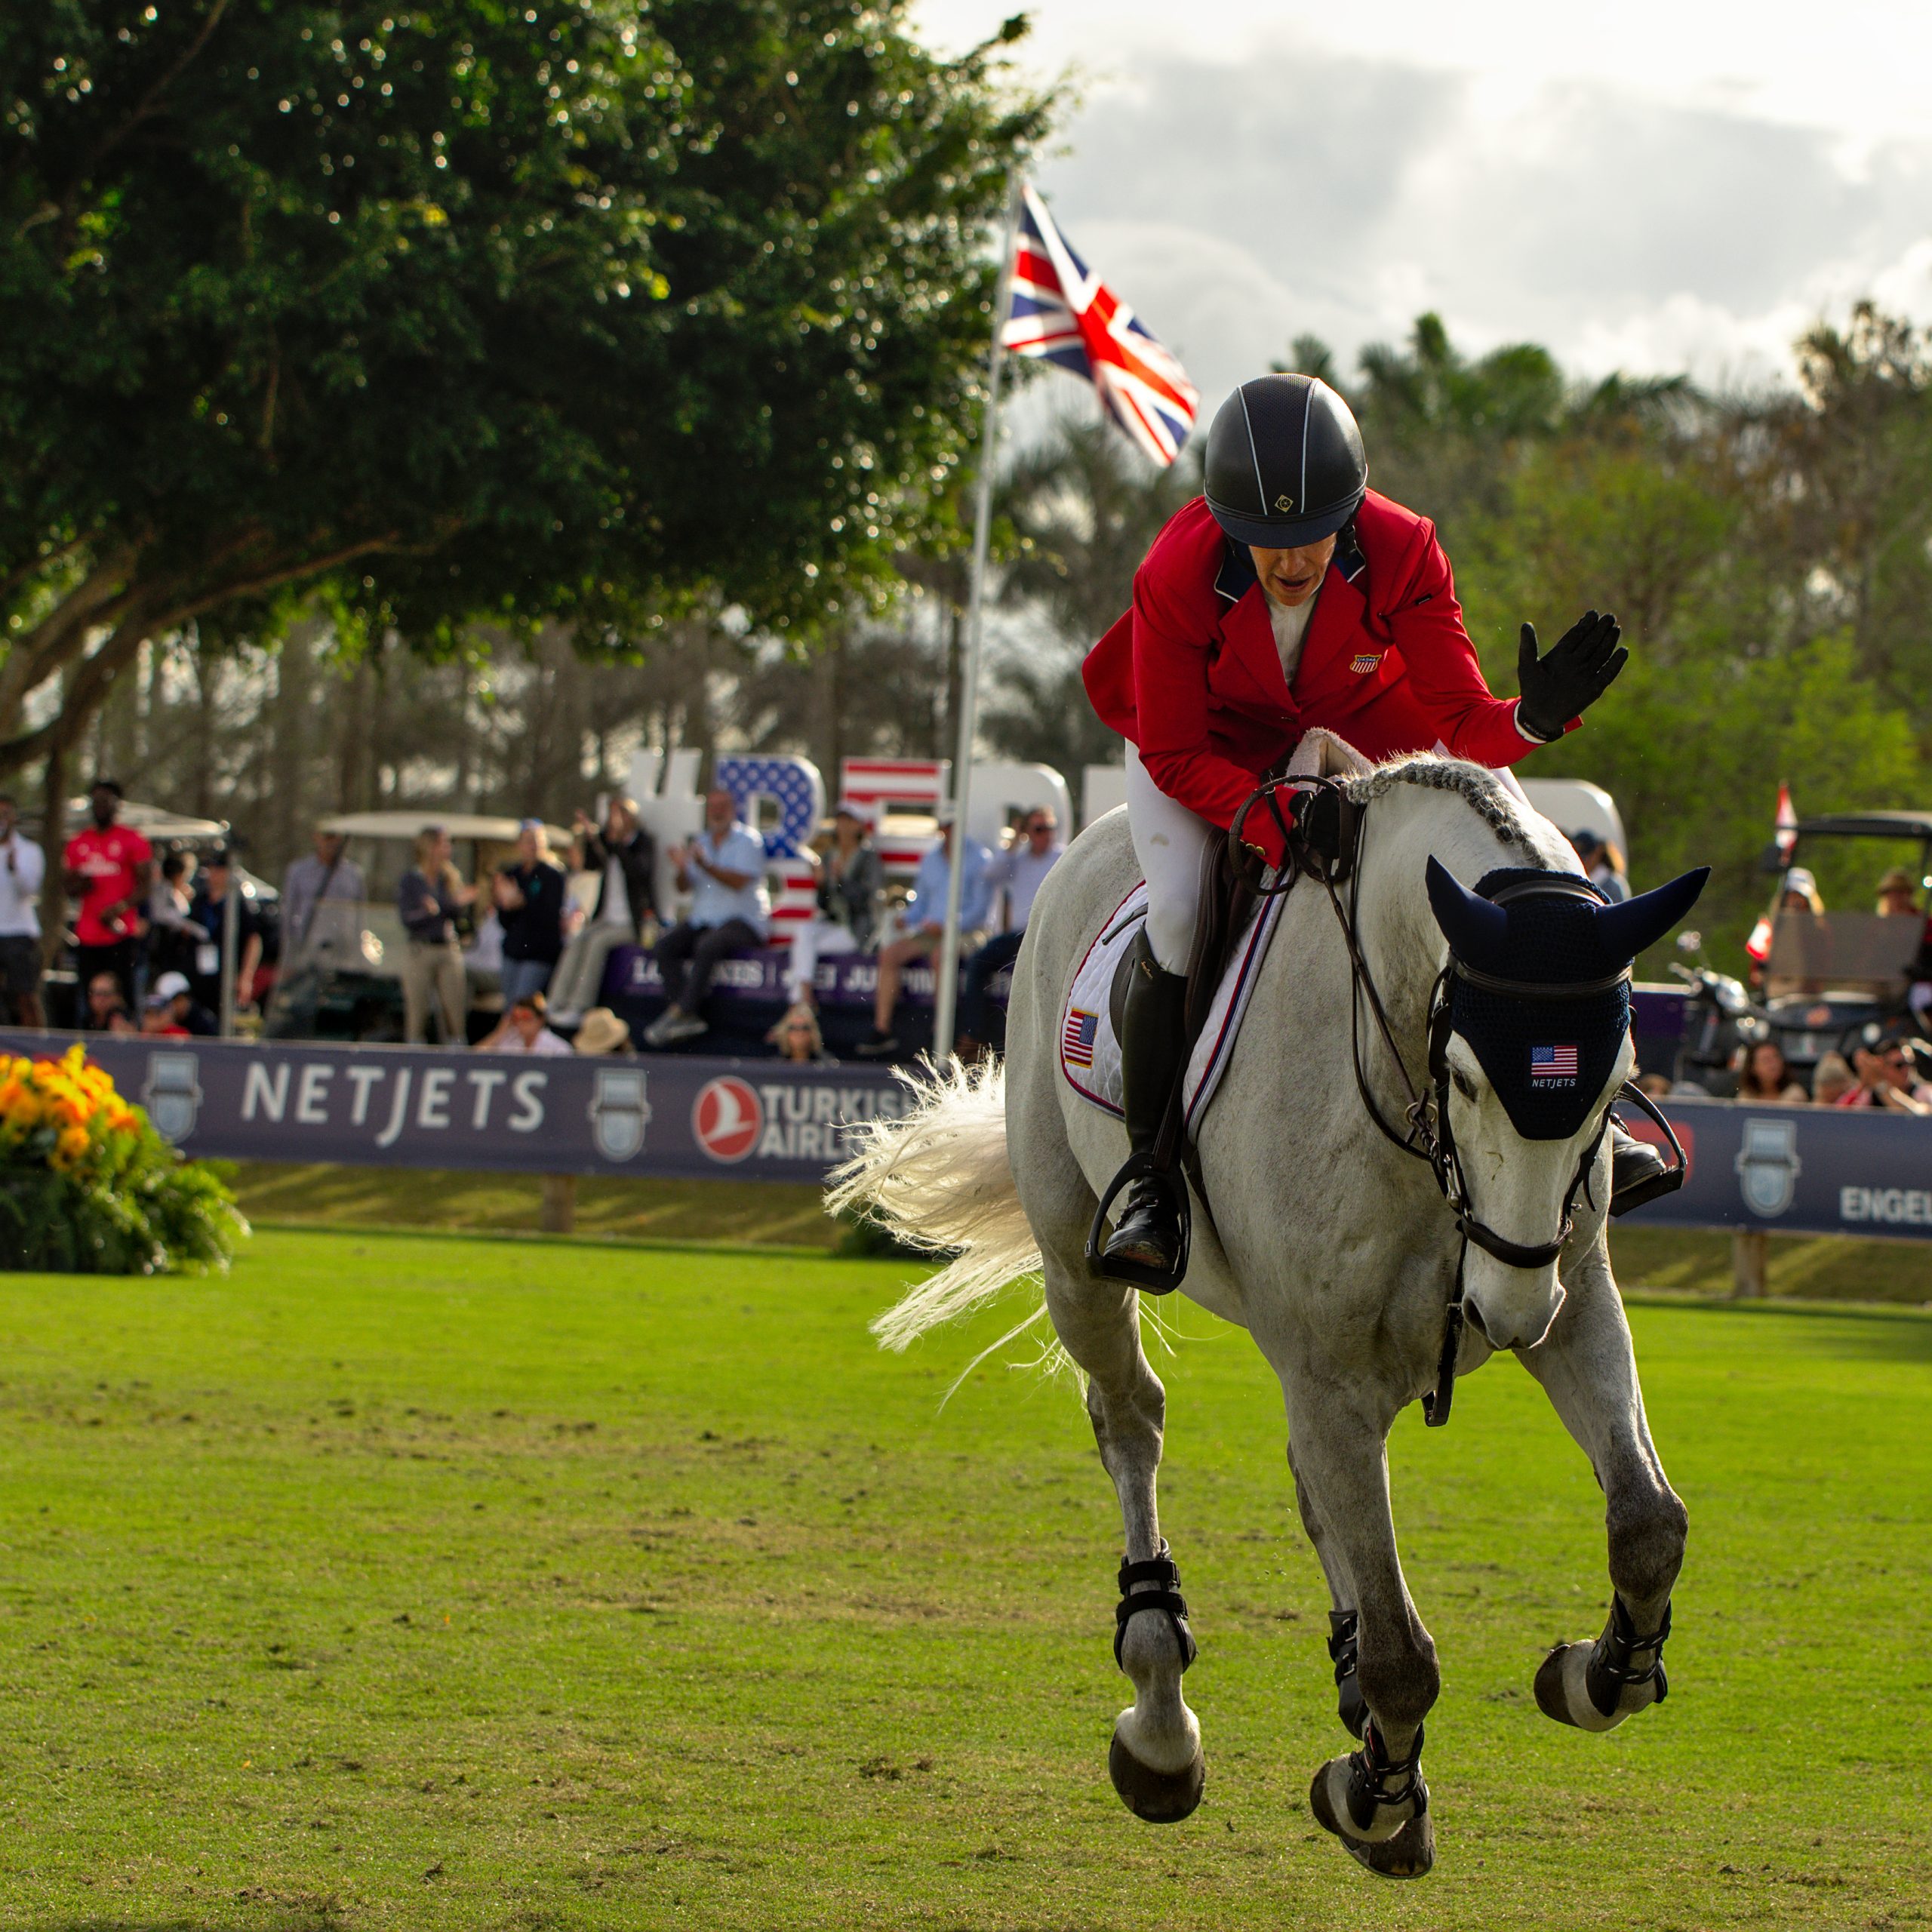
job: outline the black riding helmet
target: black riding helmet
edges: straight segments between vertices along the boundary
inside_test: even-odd
[[[1366,492],[1367,469],[1359,429],[1346,403],[1327,383],[1305,374],[1265,375],[1245,382],[1221,405],[1210,429],[1204,464],[1204,493],[1210,510],[1227,534],[1238,543],[1266,549],[1290,549],[1316,542],[1340,531],[1358,509]]]

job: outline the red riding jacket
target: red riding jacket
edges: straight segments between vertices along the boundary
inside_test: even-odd
[[[1225,829],[1254,790],[1257,779],[1312,726],[1329,728],[1372,760],[1436,748],[1491,767],[1509,765],[1536,745],[1516,727],[1515,702],[1491,694],[1463,622],[1449,565],[1429,521],[1371,491],[1355,518],[1354,546],[1343,539],[1319,589],[1291,690],[1284,681],[1265,596],[1247,550],[1228,540],[1201,497],[1186,504],[1167,525],[1136,574],[1133,605],[1087,656],[1085,688],[1100,718],[1134,743],[1155,785],[1204,818]]]

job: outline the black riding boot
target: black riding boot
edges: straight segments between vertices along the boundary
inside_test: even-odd
[[[1123,1107],[1131,1152],[1140,1158],[1152,1154],[1183,1069],[1187,978],[1159,967],[1143,929],[1134,941],[1134,956],[1119,1028],[1123,1065]],[[1176,1189],[1185,1183],[1178,1173],[1143,1175],[1134,1182],[1099,1263],[1103,1273],[1159,1290],[1171,1287],[1181,1260],[1182,1232]]]
[[[1683,1177],[1656,1148],[1631,1136],[1614,1117],[1610,1128],[1611,1157],[1611,1215],[1618,1216],[1681,1186]]]

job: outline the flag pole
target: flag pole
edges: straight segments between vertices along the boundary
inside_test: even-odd
[[[960,691],[959,718],[952,786],[955,826],[935,1000],[933,1041],[934,1057],[943,1063],[954,1044],[959,964],[960,918],[977,706],[983,611],[989,542],[993,478],[997,451],[998,417],[1004,352],[1003,340],[1012,306],[1012,269],[1020,207],[1020,181],[1017,173],[1010,174],[992,333],[977,485],[975,524]]]

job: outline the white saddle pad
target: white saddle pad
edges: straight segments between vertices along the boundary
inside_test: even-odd
[[[1121,1114],[1121,1056],[1110,1011],[1111,990],[1119,962],[1146,917],[1148,890],[1143,881],[1128,894],[1093,940],[1075,976],[1061,1020],[1058,1048],[1063,1073],[1070,1086],[1088,1101],[1118,1116]],[[1186,1131],[1192,1138],[1217,1090],[1287,894],[1261,900],[1231,948],[1227,966],[1189,1062],[1183,1084]],[[1290,763],[1290,775],[1352,776],[1369,771],[1367,761],[1333,734],[1317,729],[1307,734]]]

